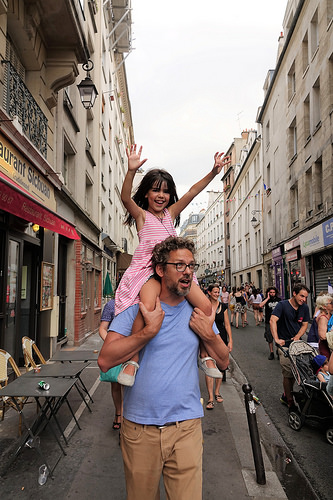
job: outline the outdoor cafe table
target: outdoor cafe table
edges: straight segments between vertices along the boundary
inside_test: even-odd
[[[82,391],[87,394],[91,402],[93,401],[86,386],[81,378],[81,374],[84,369],[91,363],[88,362],[82,362],[78,363],[56,363],[44,364],[40,365],[40,372],[36,372],[32,369],[21,376],[27,377],[31,377],[36,379],[41,380],[47,377],[64,377],[75,378],[76,381],[75,386],[85,404],[90,412],[92,411],[88,404]],[[79,381],[80,385],[77,383]]]
[[[76,382],[75,378],[48,377],[47,382],[50,386],[48,390],[44,390],[38,386],[37,378],[22,375],[1,389],[0,393],[2,397],[8,396],[15,405],[22,418],[26,431],[21,437],[18,447],[6,466],[6,471],[24,446],[27,441],[31,440],[48,469],[51,477],[53,476],[53,472],[61,457],[61,453],[52,469],[49,465],[37,438],[48,424],[63,454],[67,455],[56,433],[51,420],[53,418],[62,436],[65,437],[56,416],[64,401],[68,406],[78,426],[78,423],[67,399],[67,395]],[[32,424],[29,424],[24,414],[24,407],[21,409],[16,400],[19,397],[35,398],[38,407],[38,411]],[[44,399],[43,403],[40,402],[40,398]]]
[[[80,350],[58,350],[50,360],[51,361],[59,361],[63,362],[68,361],[68,362],[81,361],[97,361],[99,355],[99,351],[95,350]]]

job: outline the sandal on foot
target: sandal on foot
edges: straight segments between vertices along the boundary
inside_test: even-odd
[[[139,367],[139,364],[134,361],[130,360],[124,363],[123,364],[121,370],[117,378],[117,382],[123,385],[131,387],[134,384],[135,380],[136,373]],[[133,365],[134,367],[134,375],[131,375],[124,373],[124,369],[129,365]]]
[[[214,359],[210,357],[206,357],[202,358],[198,357],[198,365],[200,369],[204,371],[205,374],[210,377],[220,379],[222,378],[222,374],[218,369],[216,365],[216,363]],[[214,368],[209,368],[207,365],[207,361],[209,360],[213,361],[214,365]]]
[[[223,399],[221,395],[220,394],[216,394],[215,396],[215,400],[219,403],[222,403],[223,401]]]
[[[116,420],[114,421],[112,426],[114,430],[120,430],[121,428],[121,422],[117,422]],[[115,416],[117,420],[117,417],[121,417],[121,415],[120,414],[116,414]]]
[[[209,410],[213,410],[214,408],[214,402],[212,401],[208,401],[207,406],[206,404],[206,409]]]

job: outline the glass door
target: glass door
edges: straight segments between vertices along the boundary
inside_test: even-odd
[[[6,293],[5,316],[5,326],[4,349],[10,353],[14,358],[15,356],[16,332],[19,320],[18,311],[18,301],[19,279],[19,267],[20,247],[20,243],[12,239],[9,239],[8,246],[8,267],[7,278]]]

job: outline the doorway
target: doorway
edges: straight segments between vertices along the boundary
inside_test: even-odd
[[[4,337],[2,343],[4,349],[10,353],[19,365],[24,365],[21,338],[27,336],[37,341],[37,334],[38,294],[39,253],[36,249],[35,245],[21,239],[9,236],[7,247],[7,266],[6,287],[4,317]]]
[[[67,337],[66,318],[66,302],[67,296],[66,292],[67,284],[67,244],[64,238],[60,236],[59,238],[58,259],[58,285],[59,307],[59,314],[58,331],[57,342],[63,341]]]

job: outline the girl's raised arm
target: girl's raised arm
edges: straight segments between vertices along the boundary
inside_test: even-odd
[[[133,201],[132,196],[133,179],[137,171],[148,159],[141,160],[140,158],[142,150],[142,145],[136,153],[136,143],[129,148],[128,146],[126,149],[126,153],[128,160],[128,170],[126,174],[122,188],[121,195],[121,199],[126,209],[132,216],[135,220],[137,222],[140,217],[144,217],[144,211]]]
[[[217,152],[214,156],[214,165],[212,170],[203,178],[191,187],[188,192],[183,195],[179,200],[168,208],[168,209],[173,220],[179,215],[198,194],[221,172],[222,168],[230,163],[230,156],[223,157],[224,153],[219,153]]]

